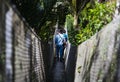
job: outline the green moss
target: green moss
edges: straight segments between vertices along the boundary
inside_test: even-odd
[[[79,66],[77,69],[78,73],[82,72],[81,71],[81,67],[83,66]]]

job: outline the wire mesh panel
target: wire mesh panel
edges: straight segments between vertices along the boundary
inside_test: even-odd
[[[0,11],[3,11],[1,12],[0,13],[0,49],[0,82],[44,82],[46,81],[45,76],[46,78],[45,74],[42,50],[41,49],[41,42],[37,35],[35,33],[22,18],[19,13],[15,8],[12,8],[10,4],[5,1],[2,1],[0,0]],[[3,5],[4,3],[4,7]]]
[[[15,82],[30,82],[29,79],[30,81],[29,77],[30,65],[30,55],[29,51],[31,43],[31,31],[30,33],[29,29],[25,28],[26,26],[24,24],[19,18],[16,13],[14,13],[13,18],[13,24],[14,30],[13,28],[14,32],[14,67],[15,73],[14,71],[15,77]],[[25,79],[20,79],[23,78]]]
[[[32,69],[35,71],[32,71],[35,75],[36,78],[31,79],[34,81],[32,82],[40,82],[40,81],[44,82],[45,79],[44,78],[45,74],[44,76],[45,73],[41,72],[44,71],[44,68],[41,67],[45,67],[43,65],[43,59],[42,61],[43,57],[42,59],[41,56],[42,53],[40,49],[41,47],[39,46],[42,46],[38,44],[41,43],[37,40],[39,39],[33,36],[33,54],[34,54],[32,58],[32,66],[33,64]],[[33,77],[34,77],[34,76],[33,75]]]

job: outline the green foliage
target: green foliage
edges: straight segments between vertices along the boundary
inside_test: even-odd
[[[41,26],[44,25],[45,21],[49,21],[46,19],[48,18],[52,8],[53,8],[53,6],[56,2],[56,0],[11,0],[13,4],[14,3],[15,4],[17,8],[20,12],[20,14],[24,17],[31,27],[33,27],[37,32]]]
[[[68,5],[67,5],[63,3],[57,6],[57,11],[56,15],[59,20],[59,25],[64,25],[66,16],[69,12],[68,11]]]
[[[68,30],[68,31],[72,31],[73,29],[73,20],[74,22],[73,16],[69,14],[69,15],[66,16],[66,22]]]
[[[12,0],[12,3],[14,3],[19,11],[20,11],[21,16],[22,15],[32,28],[34,28],[35,32],[40,36],[41,40],[45,41],[46,42],[52,38],[50,37],[54,35],[52,35],[54,31],[53,29],[55,28],[51,28],[54,26],[52,25],[56,23],[55,22],[57,19],[57,13],[56,15],[54,11],[52,11],[53,7],[57,0]]]
[[[65,23],[68,29],[68,33],[70,42],[73,44],[77,43],[76,42],[76,38],[73,36],[76,35],[76,32],[73,27],[73,23],[74,19],[72,15],[71,16],[70,14],[66,16],[66,23]]]
[[[79,20],[80,20],[79,24],[80,30],[78,31],[74,30],[72,25],[71,25],[72,23],[70,22],[74,20],[70,20],[73,18],[72,15],[70,19],[70,15],[67,19],[67,23],[68,29],[70,32],[69,34],[70,40],[71,43],[77,45],[88,39],[94,34],[99,31],[102,27],[110,22],[111,22],[113,15],[113,14],[115,7],[115,3],[106,2],[106,3],[101,4],[97,2],[96,1],[94,6],[89,3],[84,9],[79,15]]]
[[[69,4],[72,10],[72,12],[71,13],[77,12],[76,13],[78,14],[82,9],[83,11],[83,9],[90,0],[65,0],[68,1]]]
[[[52,28],[54,24],[53,23],[52,21],[46,21],[44,25],[43,25],[39,31],[39,34],[38,34],[43,42],[47,42],[51,40],[52,40],[54,32],[54,28]]]

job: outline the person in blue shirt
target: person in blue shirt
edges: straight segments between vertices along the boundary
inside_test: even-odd
[[[61,28],[59,31],[55,36],[55,42],[56,50],[56,54],[58,61],[60,59],[61,62],[63,58],[62,59],[63,55],[63,51],[64,47],[63,46],[63,42],[65,39],[64,35],[63,34],[63,30]]]
[[[66,43],[68,40],[68,35],[66,34],[66,30],[63,29],[63,35],[65,39]]]
[[[63,35],[65,39],[65,42],[63,44],[63,54],[64,56],[64,51],[67,45],[68,37],[67,33],[66,35],[66,31],[67,30],[63,29]]]

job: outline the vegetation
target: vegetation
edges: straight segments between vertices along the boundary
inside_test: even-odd
[[[88,39],[94,34],[100,30],[103,26],[109,23],[112,19],[115,7],[115,3],[114,2],[112,3],[108,2],[104,3],[100,4],[102,3],[95,2],[95,5],[94,6],[89,3],[84,9],[79,15],[79,25],[77,25],[81,28],[78,30],[73,29],[74,25],[73,27],[73,17],[72,15],[68,15],[67,18],[66,24],[67,24],[69,32],[69,38],[71,43],[75,45],[77,45]]]
[[[116,4],[108,2],[100,3],[88,0],[65,0],[67,1],[61,0],[23,0],[25,1],[17,0],[12,0],[13,3],[16,4],[16,5],[18,9],[28,22],[35,30],[42,40],[47,42],[52,39],[52,38],[54,31],[55,28],[53,28],[58,18],[59,20],[59,25],[63,25],[65,21],[68,28],[69,38],[71,43],[75,45],[77,45],[81,43],[91,37],[94,33],[98,32],[101,28],[112,20],[113,12]]]
[[[12,0],[12,1],[16,6],[20,12],[21,14],[26,20],[30,25],[30,26],[36,30],[37,32],[39,31],[41,30],[39,30],[41,26],[46,22],[44,21],[50,20],[48,18],[51,12],[50,11],[55,3],[57,1],[55,0]]]
[[[54,26],[50,26],[54,24],[55,24],[55,20],[57,19],[54,13],[54,11],[51,11],[53,7],[53,6],[56,2],[56,0],[12,0],[12,1],[16,6],[20,12],[21,14],[26,20],[29,24],[36,32],[42,39],[43,40],[47,42],[46,40],[50,39],[49,38],[48,36],[50,36],[50,32],[52,36],[52,32],[51,32],[53,28],[49,28]]]
[[[72,15],[73,13],[74,20],[73,25],[75,29],[78,28],[78,16],[79,14],[90,0],[67,0],[70,7],[71,13]]]
[[[54,30],[53,29],[55,28],[52,28],[55,24],[57,20],[58,19],[59,19],[59,23],[61,26],[61,24],[63,25],[65,21],[66,15],[69,13],[67,12],[74,14],[76,18],[75,20],[79,19],[77,15],[78,15],[79,11],[83,9],[84,6],[85,8],[86,3],[90,1],[88,0],[81,1],[79,0],[65,0],[67,1],[61,0],[23,0],[25,1],[19,0],[12,0],[12,1],[17,7],[21,14],[26,20],[30,25],[33,29],[34,28],[37,33],[42,39],[42,40],[46,41],[47,39],[47,42],[50,38],[47,36],[52,36]],[[58,3],[56,7],[55,6],[56,3]],[[63,4],[58,4],[61,3]],[[82,4],[83,3],[85,4]]]

